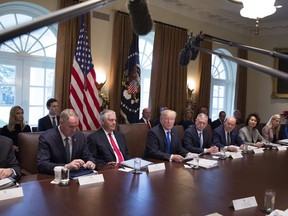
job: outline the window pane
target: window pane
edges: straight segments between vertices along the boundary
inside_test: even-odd
[[[33,125],[38,125],[38,119],[42,118],[44,116],[43,111],[43,107],[29,107],[29,113],[33,113],[33,115],[29,115],[29,122],[30,126]]]
[[[16,20],[15,22],[14,14],[5,14],[7,15],[0,16],[0,21],[2,26],[3,25],[6,30],[8,28],[16,25]]]
[[[4,108],[9,111],[6,113],[8,121],[11,105],[18,104],[24,108],[25,112],[25,119],[29,120],[29,125],[32,126],[37,125],[38,118],[42,117],[47,111],[45,104],[47,99],[54,96],[54,81],[55,77],[54,73],[57,38],[57,24],[43,27],[32,32],[22,35],[11,40],[6,41],[0,45],[0,56],[1,63],[12,62],[12,64],[18,66],[12,69],[7,66],[6,68],[0,64],[0,125]],[[16,2],[10,4],[8,0],[5,7],[0,8],[0,29],[5,29],[34,19],[39,16],[49,13],[49,11],[44,8],[40,9],[41,6],[32,4],[34,3]],[[22,6],[20,7],[14,6],[18,4]],[[5,54],[9,51],[9,55]],[[41,59],[37,57],[41,55]],[[46,56],[51,57],[46,59]],[[9,107],[7,108],[7,103]]]
[[[53,88],[46,88],[46,97],[45,102],[50,98],[54,97],[53,96]]]
[[[32,20],[32,18],[33,17],[22,14],[16,14],[16,17],[18,24],[24,23]]]
[[[33,86],[43,86],[44,84],[44,79],[45,75],[44,68],[39,68],[31,67],[30,70],[30,85]]]
[[[8,65],[0,64],[0,85],[3,84],[15,84],[16,78],[16,66],[12,65]]]
[[[29,102],[30,106],[33,105],[31,106],[39,105],[43,105],[43,102],[42,102],[44,98],[44,89],[39,87],[30,87],[30,92],[29,96],[30,96]]]
[[[224,97],[225,95],[225,87],[223,86],[219,86],[219,97]]]
[[[1,107],[0,118],[0,127],[2,127],[7,124],[8,124],[10,112],[10,110],[12,106],[10,108],[10,106],[8,107]]]
[[[13,86],[1,86],[0,91],[0,104],[3,105],[14,105],[15,103],[15,87]],[[1,111],[2,113],[2,109],[1,107]]]
[[[50,87],[54,86],[54,76],[55,72],[54,69],[46,69],[46,87]]]

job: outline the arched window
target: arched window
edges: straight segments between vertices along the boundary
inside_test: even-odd
[[[140,59],[141,77],[141,92],[140,111],[140,115],[141,115],[143,108],[147,108],[149,105],[150,84],[151,76],[152,61],[153,53],[153,48],[154,38],[155,32],[151,31],[150,33],[145,36],[140,36],[139,39],[139,55]]]
[[[211,85],[210,100],[213,103],[210,103],[211,118],[213,120],[217,119],[220,111],[226,111],[227,115],[231,115],[234,108],[235,92],[236,77],[237,69],[237,64],[235,63],[219,57],[216,55],[212,55],[211,81]],[[226,55],[232,56],[231,53],[224,49],[217,49],[216,52],[222,53]]]
[[[54,96],[55,63],[57,36],[57,24],[49,26],[43,27],[34,31],[6,41],[0,44],[0,106],[1,110],[0,117],[0,127],[7,124],[11,107],[17,105],[21,105],[24,110],[25,119],[30,126],[36,126],[38,119],[44,116],[47,112],[45,104],[47,99]],[[26,2],[9,2],[0,5],[0,31],[32,20],[42,15],[49,13],[48,10],[38,5]]]

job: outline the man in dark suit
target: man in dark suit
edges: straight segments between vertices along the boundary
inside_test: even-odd
[[[160,119],[160,123],[151,129],[148,133],[145,154],[145,158],[153,158],[162,160],[166,160],[178,162],[183,162],[184,158],[189,152],[181,146],[181,139],[179,138],[178,131],[174,126],[176,116],[176,112],[168,109],[161,112]]]
[[[190,152],[197,153],[214,153],[218,152],[218,147],[214,146],[211,146],[211,137],[209,137],[209,134],[207,128],[206,129],[208,122],[208,117],[205,113],[201,113],[196,117],[195,124],[196,125],[193,125],[189,128],[185,130],[184,136],[182,142],[183,147]]]
[[[229,151],[237,151],[237,148],[234,146],[240,146],[242,149],[242,144],[244,144],[244,142],[239,135],[237,129],[235,128],[236,124],[236,119],[233,117],[231,116],[226,118],[223,125],[221,125],[214,130],[213,131],[213,144],[219,147],[220,148],[225,148]]]
[[[60,121],[60,117],[56,114],[58,114],[58,103],[57,99],[53,98],[51,98],[46,102],[46,106],[49,111],[48,115],[47,115],[42,118],[38,120],[38,126],[37,130],[40,131],[45,131],[51,128],[58,126]]]
[[[88,147],[97,164],[104,164],[115,165],[124,161],[125,160],[129,159],[128,150],[126,146],[126,142],[123,134],[115,130],[116,128],[116,113],[112,110],[104,110],[100,115],[100,119],[102,127],[94,133],[89,135],[87,139],[88,143]]]
[[[212,128],[212,121],[210,117],[209,119],[209,112],[207,107],[205,106],[200,106],[198,112],[198,114],[203,113],[207,115],[208,117],[208,124],[211,125]]]
[[[39,137],[39,141],[37,161],[38,169],[40,173],[53,174],[54,166],[64,166],[70,170],[77,170],[82,167],[86,169],[95,169],[95,163],[93,158],[88,148],[85,136],[82,132],[76,130],[79,123],[79,119],[77,115],[74,110],[70,109],[65,109],[60,116],[60,125],[57,127],[48,130]]]
[[[5,179],[3,178],[11,177],[16,180],[20,178],[21,176],[21,169],[18,161],[17,160],[13,150],[13,142],[10,138],[0,135],[0,179]]]
[[[148,108],[144,108],[142,112],[142,117],[143,118],[139,119],[138,123],[144,123],[146,124],[148,129],[151,129],[152,127],[151,118],[150,120],[151,116],[151,110]]]
[[[220,111],[219,114],[219,118],[214,121],[213,120],[211,127],[212,125],[212,129],[214,129],[221,125],[222,124],[223,124],[226,117],[226,112],[224,111]]]

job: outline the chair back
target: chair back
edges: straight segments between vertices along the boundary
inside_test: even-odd
[[[17,142],[19,149],[19,160],[23,174],[36,174],[38,173],[37,164],[38,144],[39,136],[44,132],[32,132],[34,133],[28,132],[21,132],[23,133],[19,133],[17,138]]]
[[[174,127],[178,130],[178,134],[180,139],[182,139],[184,136],[184,129],[182,125],[175,125]]]
[[[127,145],[129,155],[131,158],[136,157],[143,157],[144,155],[145,150],[146,146],[146,142],[148,131],[147,125],[144,123],[135,123],[131,124],[120,124],[118,125],[118,129],[122,134],[123,132],[126,142],[126,147]]]

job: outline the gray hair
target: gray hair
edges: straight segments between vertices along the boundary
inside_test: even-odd
[[[100,114],[100,119],[101,123],[107,120],[109,115],[111,114],[115,114],[116,116],[116,113],[112,110],[107,109],[103,110]]]
[[[62,121],[66,121],[71,117],[77,117],[78,119],[78,116],[76,112],[72,109],[66,109],[62,111],[60,115],[60,119],[64,120]]]

